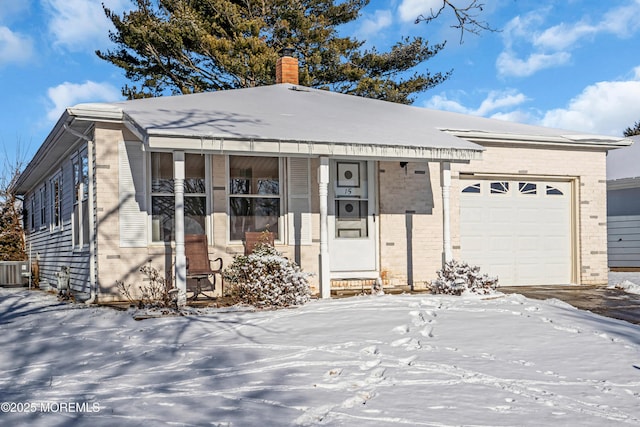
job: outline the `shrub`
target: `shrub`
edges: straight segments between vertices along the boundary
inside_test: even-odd
[[[441,294],[460,295],[466,292],[477,294],[488,294],[493,293],[498,286],[498,277],[490,277],[486,274],[481,274],[479,266],[471,266],[465,262],[460,262],[453,260],[446,263],[441,270],[437,271],[438,278],[431,282],[431,289],[433,293]]]
[[[307,278],[308,274],[301,271],[298,265],[284,257],[271,246],[263,243],[258,243],[252,254],[235,256],[232,264],[224,270],[224,277],[233,300],[239,303],[243,303],[262,308],[284,307],[304,304],[310,300],[310,290]]]
[[[160,275],[159,271],[151,266],[146,265],[141,267],[139,271],[147,277],[148,283],[142,285],[138,288],[139,292],[133,291],[132,293],[131,285],[118,280],[116,284],[117,289],[131,302],[137,303],[138,308],[171,307],[174,301],[171,291],[172,286],[166,278]]]

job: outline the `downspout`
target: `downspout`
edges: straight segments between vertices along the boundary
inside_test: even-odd
[[[85,301],[85,304],[90,305],[96,302],[98,291],[96,277],[96,269],[95,254],[96,248],[95,243],[96,237],[94,209],[95,206],[94,201],[94,153],[93,140],[86,135],[76,131],[68,126],[68,124],[64,124],[63,128],[73,135],[87,142],[88,177],[89,185],[88,192],[89,210],[89,246],[90,254],[89,267],[90,295],[89,299]]]

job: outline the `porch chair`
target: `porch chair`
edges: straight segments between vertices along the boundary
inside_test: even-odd
[[[258,243],[264,243],[270,246],[274,247],[275,236],[274,232],[245,232],[245,255],[249,255],[254,251],[255,247]]]
[[[216,281],[216,274],[220,274],[222,287],[223,283],[222,273],[223,267],[223,262],[221,258],[216,258],[212,263],[219,263],[219,269],[213,269],[211,260],[209,258],[208,247],[206,235],[202,234],[185,234],[185,253],[187,260],[187,279],[195,279],[196,282],[195,287],[191,286],[187,280],[187,291],[194,293],[191,299],[195,300],[201,294],[208,298],[213,299],[214,298],[204,293],[201,283],[201,279],[205,279],[209,284],[210,291],[215,291]],[[210,276],[214,277],[212,281],[208,280]]]

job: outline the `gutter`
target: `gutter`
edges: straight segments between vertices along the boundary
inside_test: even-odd
[[[441,129],[440,130],[447,133],[479,144],[488,143],[492,143],[526,145],[546,145],[575,147],[579,145],[588,147],[614,149],[632,145],[633,141],[627,138],[610,137],[599,135],[569,134],[561,135],[543,135],[494,133],[475,130]]]

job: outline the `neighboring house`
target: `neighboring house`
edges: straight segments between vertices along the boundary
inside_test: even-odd
[[[42,279],[53,283],[61,266],[70,266],[72,290],[105,300],[118,299],[115,282],[142,283],[139,267],[148,263],[174,278],[178,289],[185,289],[184,234],[206,234],[211,255],[222,256],[228,266],[234,254],[243,253],[244,232],[267,229],[276,235],[276,247],[312,274],[313,287],[323,297],[330,296],[330,286],[362,285],[362,280],[380,278],[385,285],[426,286],[445,260],[458,259],[482,266],[483,271],[498,276],[502,285],[573,284],[601,284],[607,282],[605,157],[607,150],[629,144],[627,139],[577,133],[408,106],[298,86],[296,80],[271,86],[101,104],[81,104],[66,110],[19,179],[17,189],[26,202],[26,238],[39,260]],[[278,62],[278,76],[292,75],[281,67],[297,70],[297,61],[287,56]]]
[[[634,136],[629,139],[635,142],[632,146],[610,152],[607,158],[607,199],[609,268],[640,268],[640,136]]]

